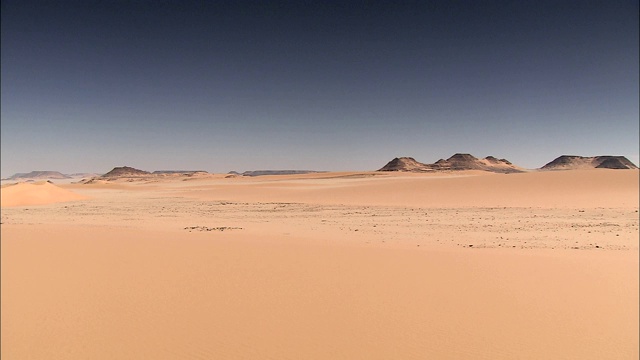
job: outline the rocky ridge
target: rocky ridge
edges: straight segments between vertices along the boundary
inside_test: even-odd
[[[479,170],[500,173],[510,173],[523,172],[524,170],[505,159],[499,159],[492,156],[488,156],[482,159],[479,159],[470,154],[457,153],[447,159],[441,159],[432,164],[421,163],[410,157],[395,158],[377,171],[393,171],[416,172],[452,171],[461,170]]]
[[[5,180],[12,180],[33,179],[67,179],[72,178],[72,176],[66,175],[61,173],[57,171],[32,171],[28,173],[17,173],[10,177]]]
[[[101,178],[110,178],[131,177],[138,177],[151,175],[151,173],[149,172],[126,166],[116,167],[110,171],[101,176]]]
[[[572,155],[563,155],[559,157],[541,167],[540,170],[562,170],[585,169],[595,168],[618,169],[637,169],[639,168],[624,156],[609,156],[611,155],[587,157]]]

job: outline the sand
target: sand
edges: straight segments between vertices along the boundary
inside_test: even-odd
[[[638,170],[587,170],[509,174],[458,172],[435,174],[369,173],[332,173],[246,178],[202,177],[190,180],[179,178],[58,185],[59,189],[87,198],[72,201],[64,196],[45,205],[5,206],[5,197],[21,198],[2,187],[1,264],[1,357],[9,359],[211,359],[515,359],[637,359],[639,355],[638,216]]]
[[[87,199],[88,197],[61,188],[46,181],[31,183],[19,183],[3,185],[2,190],[2,195],[0,199],[2,207],[27,206],[30,205],[42,205]]]

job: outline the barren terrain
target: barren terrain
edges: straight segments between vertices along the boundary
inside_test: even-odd
[[[321,173],[227,178],[223,175],[146,177],[79,184],[2,186],[2,358],[13,359],[205,359],[214,358],[237,359],[532,359],[553,358],[572,359],[638,359],[638,170],[587,170],[501,174],[472,171],[429,174],[393,173]]]

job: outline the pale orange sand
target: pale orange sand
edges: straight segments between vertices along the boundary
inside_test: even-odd
[[[36,206],[2,208],[1,356],[8,359],[355,359],[637,359],[639,334],[638,239],[638,171],[595,170],[483,176],[476,173],[428,175],[398,174],[339,174],[225,179],[218,176],[190,181],[147,181],[83,185],[60,185],[65,189],[92,199]]]
[[[1,189],[0,201],[2,207],[37,205],[44,205],[48,204],[72,201],[87,199],[87,197],[59,187],[48,182],[44,181],[35,183],[21,183],[8,185],[4,185]]]

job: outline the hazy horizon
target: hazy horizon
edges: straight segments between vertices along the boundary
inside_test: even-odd
[[[622,155],[639,165],[639,72],[638,1],[567,1],[509,2],[492,1],[369,3],[234,2],[72,1],[58,2],[6,0],[1,2],[1,177],[38,170],[105,173],[116,166],[130,166],[148,171],[180,169],[221,173],[251,170],[377,170],[394,157],[409,156],[428,164],[457,153],[469,153],[477,157],[496,156],[526,168],[538,168],[561,155]]]
[[[34,172],[58,172],[64,175],[91,174],[97,174],[99,175],[104,174],[116,168],[123,167],[131,167],[136,169],[150,172],[150,173],[167,171],[172,172],[206,171],[210,173],[216,173],[201,169],[194,168],[190,169],[167,169],[163,168],[159,169],[151,169],[137,168],[133,166],[125,165],[117,165],[108,170],[91,172],[64,172],[53,169],[45,169],[47,170],[38,169],[27,172],[22,172],[14,173],[10,175],[2,176],[3,181],[11,177],[17,175],[25,175]],[[333,170],[313,169],[308,169],[304,168],[292,169],[281,168],[277,169],[256,168],[254,169],[249,169],[233,170],[218,172],[217,173],[240,173],[249,172],[272,171],[299,171],[322,172],[330,172]],[[383,166],[378,167],[380,168],[370,169],[347,169],[354,171],[376,171]],[[539,170],[541,166],[534,168],[524,168],[528,170]],[[436,161],[425,163],[428,164],[433,163]],[[519,166],[517,163],[512,165]],[[632,161],[636,166],[638,165]]]

